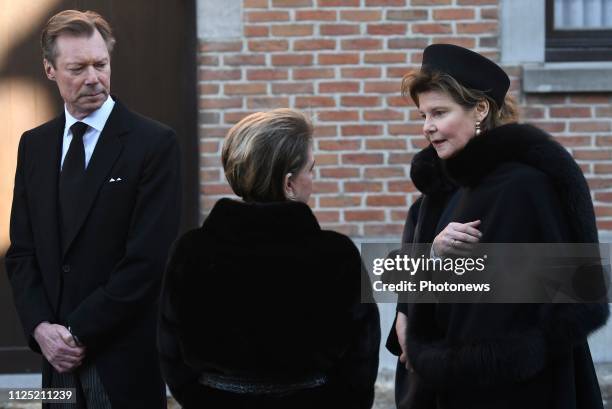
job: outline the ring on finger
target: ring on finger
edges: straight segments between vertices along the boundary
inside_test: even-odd
[[[452,242],[452,247],[456,247],[457,241],[457,239],[453,239]]]

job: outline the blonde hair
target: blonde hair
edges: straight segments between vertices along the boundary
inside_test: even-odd
[[[465,87],[449,74],[437,71],[422,70],[420,71],[412,71],[403,76],[401,92],[404,97],[410,96],[416,105],[419,106],[419,102],[418,95],[425,92],[432,91],[438,91],[450,96],[456,103],[467,109],[472,109],[481,101],[486,100],[489,105],[489,111],[487,115],[481,123],[481,130],[489,130],[508,123],[517,122],[519,117],[516,101],[510,94],[506,94],[502,107],[499,107],[493,98],[488,95],[483,91]]]
[[[91,11],[66,10],[56,14],[49,19],[41,35],[41,46],[44,58],[54,65],[57,56],[56,43],[57,38],[62,34],[68,34],[74,36],[85,36],[90,37],[96,30],[100,33],[106,44],[109,54],[112,53],[116,40],[113,36],[111,27],[107,21],[98,13]]]
[[[313,128],[310,119],[304,114],[296,110],[283,108],[265,112],[254,113],[244,118],[230,129],[225,139],[222,151],[222,162],[226,178],[235,194],[250,202],[286,201],[284,187],[285,176],[289,173],[296,174],[306,165],[308,158],[308,151],[312,141]]]

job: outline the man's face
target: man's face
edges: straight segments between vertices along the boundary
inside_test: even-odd
[[[76,118],[81,119],[98,109],[105,102],[110,92],[110,56],[105,41],[96,29],[91,37],[62,34],[56,39],[56,56],[54,65],[45,59],[44,64],[47,77],[56,82],[60,93],[67,106],[68,112]]]

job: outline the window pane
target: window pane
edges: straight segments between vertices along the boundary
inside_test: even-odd
[[[554,27],[558,30],[567,30],[586,29],[590,30],[597,29],[608,29],[612,28],[612,0],[554,0]]]

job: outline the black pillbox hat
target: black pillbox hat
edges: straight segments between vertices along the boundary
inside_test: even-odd
[[[426,47],[424,51],[421,70],[433,71],[437,71],[448,74],[466,87],[482,91],[492,98],[500,108],[503,104],[505,96],[510,86],[510,80],[506,73],[496,64],[482,55],[462,47],[450,44],[435,44]]]

